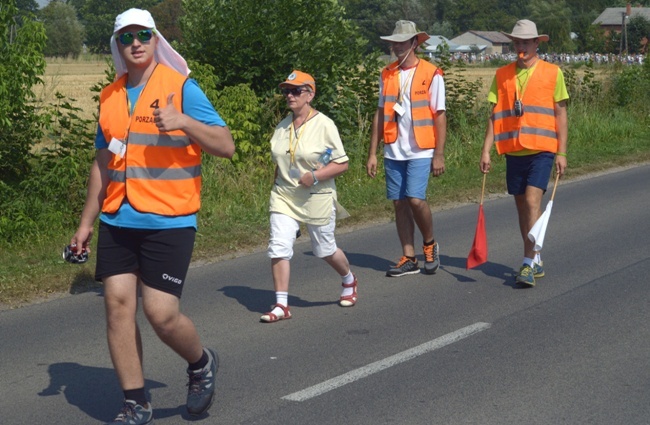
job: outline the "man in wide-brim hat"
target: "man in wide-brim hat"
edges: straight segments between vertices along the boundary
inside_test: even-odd
[[[535,251],[534,243],[527,238],[528,233],[542,213],[541,203],[554,165],[557,175],[564,175],[567,163],[567,136],[568,130],[566,105],[568,96],[562,72],[558,66],[545,62],[538,57],[537,50],[540,42],[549,40],[548,34],[538,34],[536,24],[529,20],[518,20],[511,33],[502,33],[513,41],[514,49],[518,56],[516,61],[497,70],[487,100],[493,104],[493,111],[488,121],[479,169],[484,173],[488,173],[491,165],[490,154],[493,143],[498,153],[506,155],[506,176],[508,193],[514,196],[518,214],[518,222],[524,245],[523,263],[516,278],[517,283],[527,288],[536,285],[535,278],[541,278],[545,274],[539,252]]]
[[[439,266],[439,248],[434,236],[431,210],[425,196],[430,172],[439,177],[445,172],[444,151],[446,135],[445,88],[441,70],[429,62],[418,58],[415,53],[418,46],[430,37],[424,32],[417,30],[414,22],[401,20],[396,22],[393,35],[380,37],[390,42],[391,48],[397,59],[382,70],[379,86],[379,103],[373,122],[367,165],[367,172],[370,177],[376,177],[377,165],[376,153],[380,140],[384,141],[384,164],[386,176],[387,198],[394,203],[397,230],[403,253],[398,262],[387,271],[387,276],[396,277],[420,272],[414,246],[414,233],[416,224],[422,234],[424,258],[424,273],[434,274]]]

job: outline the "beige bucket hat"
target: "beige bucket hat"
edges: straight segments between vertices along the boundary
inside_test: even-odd
[[[396,22],[395,28],[391,36],[381,36],[380,39],[393,42],[402,42],[410,40],[412,38],[417,36],[418,45],[423,43],[431,37],[423,31],[417,31],[415,23],[411,21],[401,20]]]
[[[536,24],[529,20],[526,19],[517,21],[515,25],[511,34],[504,32],[500,32],[512,40],[513,39],[520,39],[525,40],[538,38],[541,41],[547,42],[549,40],[549,36],[545,34],[538,34]]]

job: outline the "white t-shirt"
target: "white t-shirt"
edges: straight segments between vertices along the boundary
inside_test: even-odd
[[[398,136],[395,143],[388,144],[384,144],[384,157],[393,160],[407,160],[421,158],[432,158],[434,153],[434,149],[420,149],[416,142],[412,123],[410,94],[411,92],[411,85],[415,71],[415,67],[404,70],[400,68],[400,81],[405,84],[403,92],[401,105],[406,112],[401,116],[398,115]],[[435,114],[446,109],[444,80],[441,75],[436,74],[429,88],[430,109]],[[383,110],[384,103],[383,92],[383,83],[380,77],[379,88],[379,102],[378,107]]]

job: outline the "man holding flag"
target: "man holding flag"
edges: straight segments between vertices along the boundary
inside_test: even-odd
[[[523,263],[516,278],[517,283],[530,287],[535,286],[535,279],[545,276],[540,255],[535,249],[535,243],[528,238],[528,233],[542,214],[541,205],[554,163],[556,172],[560,177],[566,170],[567,135],[568,131],[566,103],[568,97],[563,74],[559,67],[541,60],[536,54],[540,41],[549,41],[548,35],[538,35],[535,23],[528,20],[520,20],[515,25],[511,34],[503,33],[512,40],[518,58],[515,62],[498,69],[487,99],[495,106],[488,121],[480,163],[482,173],[489,173],[491,164],[490,151],[494,143],[498,154],[506,154],[506,176],[508,193],[514,195],[518,216],[519,225],[524,245]]]

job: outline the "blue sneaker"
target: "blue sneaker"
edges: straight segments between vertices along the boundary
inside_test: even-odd
[[[543,262],[539,263],[541,264],[534,263],[533,266],[533,272],[534,278],[540,278],[545,276],[545,273],[543,267]]]
[[[207,411],[212,404],[215,392],[216,375],[219,364],[219,358],[214,350],[204,348],[209,358],[208,364],[201,370],[197,373],[188,369],[187,372],[189,376],[188,391],[186,406],[189,414],[196,416],[200,415]]]
[[[107,425],[142,425],[153,424],[153,413],[151,403],[147,403],[147,407],[138,404],[134,401],[125,399],[123,407],[114,420]]]
[[[519,273],[516,278],[516,282],[521,284],[525,286],[531,287],[535,286],[535,281],[534,272],[532,267],[526,264],[521,266]]]

